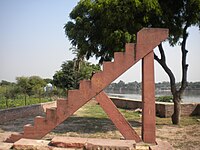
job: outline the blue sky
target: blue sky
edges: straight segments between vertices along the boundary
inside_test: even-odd
[[[59,70],[63,61],[73,59],[72,52],[68,50],[71,46],[70,43],[66,37],[63,28],[64,24],[69,20],[69,14],[76,4],[77,4],[78,0],[61,0],[57,1],[53,0],[13,0],[0,0],[0,80],[15,81],[15,78],[19,76],[28,76],[37,75],[43,78],[51,78],[57,70]],[[200,31],[194,27],[189,30],[190,32],[187,47],[189,51],[187,60],[189,64],[188,81],[200,81],[200,70],[198,65],[200,64]],[[167,61],[170,67],[176,75],[177,81],[180,81],[181,74],[180,65],[180,52],[179,47],[170,48],[167,43],[165,45],[167,57]],[[141,63],[139,63],[134,66],[116,81],[123,80],[126,82],[137,81],[141,81]],[[155,81],[168,81],[168,77],[159,65],[155,61]],[[95,59],[90,59],[90,61],[95,62]]]

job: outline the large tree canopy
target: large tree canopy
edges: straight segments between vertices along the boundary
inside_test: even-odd
[[[91,0],[80,0],[80,1],[70,14],[71,21],[70,21],[64,26],[66,34],[74,47],[80,50],[79,51],[80,55],[85,56],[87,59],[92,56],[100,57],[100,63],[105,60],[111,60],[115,51],[123,51],[125,43],[131,42],[135,42],[136,38],[136,34],[142,27],[155,27],[168,28],[170,32],[168,40],[171,46],[173,46],[178,43],[180,44],[181,48],[180,48],[182,56],[182,77],[181,86],[177,88],[174,74],[167,65],[164,50],[161,43],[158,47],[160,53],[160,57],[155,54],[155,58],[167,73],[170,79],[171,91],[173,96],[174,108],[174,113],[172,117],[173,124],[178,124],[180,119],[180,107],[181,97],[187,85],[187,75],[188,65],[186,62],[186,58],[188,50],[186,50],[186,43],[188,35],[187,29],[191,26],[198,26],[200,29],[200,0],[175,0],[177,1],[169,0],[168,1],[162,0]]]
[[[198,25],[200,24],[200,5],[200,0],[180,0],[176,1],[152,0],[128,0],[124,1],[118,0],[81,0],[78,4],[72,11],[70,14],[70,18],[73,20],[67,23],[64,28],[67,35],[73,46],[75,46],[80,50],[82,55],[85,55],[87,59],[91,56],[101,57],[100,62],[104,60],[110,60],[113,56],[113,52],[123,50],[125,43],[131,42],[135,42],[135,34],[143,27],[162,27],[169,28],[170,34],[169,41],[171,45],[176,44],[183,35],[183,30],[185,26]]]

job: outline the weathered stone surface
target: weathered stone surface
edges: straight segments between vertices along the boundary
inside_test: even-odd
[[[10,150],[13,144],[11,143],[1,143],[0,148],[0,150]]]
[[[131,140],[124,140],[104,139],[85,138],[69,137],[54,137],[51,141],[43,140],[27,139],[23,139],[23,138],[13,144],[9,143],[4,143],[0,145],[0,150],[9,150],[11,147],[16,150],[31,150],[29,149],[36,150],[173,150],[173,148],[168,142],[157,139],[156,143],[158,144],[156,145],[148,144],[141,142],[136,144],[135,141]]]
[[[142,138],[145,143],[155,143],[156,133],[156,120],[155,115],[156,117],[155,106],[155,91],[154,72],[154,52],[152,51],[142,59]]]
[[[131,140],[119,140],[103,139],[88,139],[86,147],[86,149],[111,149],[116,150],[114,149],[123,150],[131,150],[135,149],[135,143],[136,145],[135,141]]]
[[[55,137],[51,140],[50,145],[52,146],[66,148],[84,148],[85,144],[87,141],[87,139],[85,138],[65,137]]]
[[[173,148],[167,141],[163,141],[158,139],[157,142],[156,140],[157,145],[151,146],[148,148],[151,150],[173,150]]]
[[[49,146],[48,147],[49,141],[42,140],[38,140],[26,139],[23,138],[13,144],[13,148],[16,150],[26,150],[30,149],[37,150],[42,150],[40,149],[45,150],[52,150],[53,148]]]
[[[50,143],[51,146],[67,148],[76,148],[93,149],[110,149],[127,150],[131,150],[135,149],[135,145],[136,145],[135,141],[131,140],[122,140],[104,139],[98,139],[84,138],[66,137],[54,137]]]

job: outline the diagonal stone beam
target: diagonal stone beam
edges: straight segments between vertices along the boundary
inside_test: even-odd
[[[123,116],[119,111],[117,108],[108,96],[103,91],[96,96],[96,100],[98,101],[100,105],[109,117],[120,132],[124,137],[127,140],[135,140],[136,142],[140,142],[141,140],[141,138],[139,136],[131,126],[129,123]]]

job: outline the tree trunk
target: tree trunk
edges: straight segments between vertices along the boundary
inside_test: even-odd
[[[183,72],[181,86],[178,91],[177,88],[175,80],[175,77],[173,73],[169,67],[167,66],[166,61],[164,50],[162,46],[162,44],[158,45],[159,50],[161,57],[162,58],[157,58],[159,57],[155,54],[154,53],[154,58],[163,68],[168,75],[170,79],[171,92],[173,96],[174,108],[174,112],[171,118],[172,118],[172,123],[174,124],[178,124],[180,123],[181,109],[181,97],[184,91],[187,86],[187,69],[188,65],[186,63],[186,58],[187,50],[185,50],[185,42],[187,38],[187,35],[184,39],[184,42],[182,44],[182,55],[183,53],[182,62],[182,68]]]
[[[26,100],[27,102],[27,97],[25,93],[25,107],[27,103]]]
[[[172,123],[178,125],[180,123],[181,111],[181,100],[179,96],[176,96],[179,94],[177,94],[179,92],[175,92],[177,93],[175,94],[173,96],[174,108],[174,112],[171,118],[172,118]]]
[[[8,104],[8,99],[6,97],[6,107],[8,108],[9,107]]]

